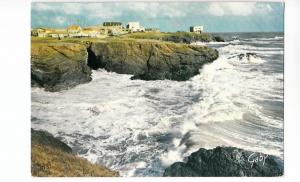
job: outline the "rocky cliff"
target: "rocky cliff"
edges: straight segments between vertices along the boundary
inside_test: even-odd
[[[104,177],[109,176],[113,177],[115,176],[119,176],[118,172],[113,171],[103,166],[96,164],[92,164],[85,159],[76,156],[72,153],[72,149],[66,144],[54,137],[50,133],[43,131],[39,131],[31,129],[31,170],[32,176],[47,177],[59,177],[66,176],[70,177],[91,176]]]
[[[165,169],[164,176],[205,176],[283,176],[283,162],[280,158],[260,153],[256,153],[249,151],[232,147],[218,147],[210,150],[207,150],[202,148],[195,152],[190,155],[187,159],[186,163],[181,162],[177,162]]]
[[[179,81],[187,80],[191,77],[199,73],[199,69],[206,63],[212,62],[214,60],[218,58],[218,53],[216,50],[203,46],[198,46],[151,40],[116,39],[111,39],[113,40],[100,42],[92,43],[88,49],[89,55],[89,66],[94,69],[103,68],[107,70],[123,74],[130,74],[134,75],[131,79],[155,80],[162,79],[178,80]]]
[[[215,50],[204,46],[199,46],[176,43],[153,40],[137,39],[112,38],[108,39],[100,40],[92,42],[78,40],[54,41],[49,42],[43,41],[32,43],[31,54],[31,80],[32,86],[39,86],[44,88],[48,91],[58,91],[70,88],[82,83],[90,82],[91,78],[91,69],[95,69],[102,68],[106,70],[122,74],[133,74],[132,79],[155,80],[162,79],[166,79],[182,81],[187,80],[191,77],[199,73],[199,69],[205,64],[217,59],[219,53]]]
[[[49,91],[57,91],[71,87],[81,83],[85,83],[91,81],[91,71],[87,64],[87,59],[88,57],[86,49],[84,45],[72,43],[62,43],[58,42],[56,43],[32,43],[31,52],[31,82],[32,86],[40,86],[44,88]]]

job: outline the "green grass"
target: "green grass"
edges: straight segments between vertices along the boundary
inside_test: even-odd
[[[200,41],[204,42],[215,41],[215,37],[212,34],[208,33],[201,33],[201,34],[190,32],[167,32],[169,33],[161,32],[139,32],[135,33],[132,33],[121,36],[122,37],[132,38],[137,39],[151,39],[165,41],[170,41],[178,43],[190,43],[194,41]]]

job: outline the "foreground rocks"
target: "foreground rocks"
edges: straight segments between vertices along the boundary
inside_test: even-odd
[[[95,164],[92,164],[85,159],[76,156],[72,153],[72,149],[67,145],[61,141],[53,137],[50,133],[43,131],[39,131],[31,129],[31,170],[32,176],[47,177],[57,177],[66,176],[70,177],[91,176],[103,177],[110,176],[112,177],[119,176],[119,173],[111,170],[103,166]]]
[[[225,176],[283,176],[283,162],[280,158],[259,153],[255,153],[241,149],[236,148],[232,147],[218,147],[210,150],[207,150],[202,148],[195,152],[191,154],[188,158],[186,163],[181,162],[177,162],[165,169],[163,176]]]
[[[91,79],[91,69],[87,65],[87,60],[88,56],[87,54],[86,47],[83,45],[71,43],[32,43],[31,52],[31,86],[40,86],[45,88],[45,90],[52,91],[57,91],[73,87],[79,84],[89,82]]]
[[[209,63],[218,58],[218,53],[216,50],[203,46],[197,46],[167,42],[151,40],[118,39],[111,39],[113,40],[100,42],[92,43],[88,49],[89,55],[89,66],[94,69],[103,68],[108,71],[111,71],[122,74],[130,74],[134,75],[131,79],[156,80],[160,80],[165,79],[181,81],[187,80],[193,76],[199,74],[199,70],[205,63]]]

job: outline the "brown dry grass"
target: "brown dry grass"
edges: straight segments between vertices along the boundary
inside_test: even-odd
[[[103,166],[97,164],[93,164],[83,158],[76,156],[69,151],[63,150],[63,148],[52,141],[49,145],[44,142],[40,142],[36,135],[35,135],[31,145],[31,170],[32,176],[39,177],[89,177],[87,176],[94,177],[115,177],[119,176],[119,173],[111,170]],[[55,144],[56,146],[52,146]]]

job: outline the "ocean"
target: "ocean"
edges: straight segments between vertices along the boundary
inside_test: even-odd
[[[31,108],[32,112],[31,121],[32,128],[46,130],[72,147],[74,152],[92,162],[99,163],[120,172],[120,176],[162,176],[165,168],[175,162],[184,161],[187,156],[201,148],[213,148],[217,146],[232,146],[263,153],[275,155],[283,158],[284,87],[284,42],[283,33],[226,33],[220,35],[225,38],[226,42],[219,42],[205,43],[205,45],[215,48],[219,51],[219,58],[201,69],[199,74],[186,81],[159,80],[155,81],[129,80],[132,75],[118,74],[100,69],[92,72],[93,80],[89,83],[80,85],[68,90],[57,92],[47,92],[40,88],[32,88],[31,94],[32,98]],[[204,43],[193,43],[202,45]]]

